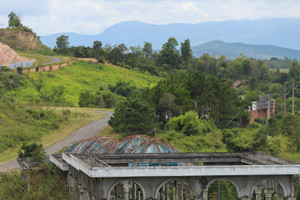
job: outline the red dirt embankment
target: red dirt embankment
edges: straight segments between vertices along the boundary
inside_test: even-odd
[[[57,70],[62,67],[64,67],[73,63],[75,61],[69,61],[71,62],[64,63],[57,65],[48,66],[40,67],[38,71],[42,71]],[[96,62],[97,64],[98,60],[97,59],[89,58],[78,58],[80,59],[76,59],[79,60],[89,61]],[[36,72],[37,72],[36,69],[37,68],[31,68],[27,70],[27,71]],[[26,69],[22,69],[24,70],[26,71]]]
[[[18,63],[23,62],[34,61],[34,59],[30,59],[19,56],[16,52],[7,45],[0,42],[0,65],[5,66],[9,66],[10,63]]]

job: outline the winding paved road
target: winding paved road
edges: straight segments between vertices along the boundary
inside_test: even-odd
[[[55,63],[58,62],[62,60],[62,58],[58,57],[49,56],[45,56],[51,59],[51,61],[44,63],[41,64],[44,65]]]
[[[68,146],[74,142],[79,140],[84,139],[91,137],[96,136],[98,132],[102,131],[108,124],[108,120],[109,120],[113,113],[112,111],[94,111],[97,112],[105,113],[106,115],[105,117],[99,120],[94,121],[82,127],[74,132],[66,138],[57,143],[52,145],[45,148],[46,153],[48,154],[52,154],[66,146]],[[0,172],[8,171],[19,167],[16,160],[14,160],[8,162],[1,165],[0,166]]]

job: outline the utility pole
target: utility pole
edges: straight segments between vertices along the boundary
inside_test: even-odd
[[[293,116],[295,111],[294,110],[295,107],[294,106],[294,91],[297,86],[295,85],[295,81],[293,81],[292,86],[292,112]]]
[[[215,151],[216,149],[216,144],[215,146],[216,141],[215,130],[215,125],[214,127],[215,121],[214,120],[212,121],[213,125],[212,123],[213,127],[213,135],[214,139],[213,144]]]
[[[267,107],[268,105],[267,110],[267,118],[269,121],[270,115],[270,94],[268,94],[267,97]]]
[[[289,92],[287,90],[290,86],[288,88],[284,87],[283,90],[284,106],[284,117],[286,114],[286,97]]]

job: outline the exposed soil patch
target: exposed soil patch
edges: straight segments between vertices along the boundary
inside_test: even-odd
[[[10,63],[17,63],[31,61],[35,61],[34,59],[30,59],[19,56],[15,51],[5,44],[4,44],[0,42],[0,65],[5,66],[9,66]]]

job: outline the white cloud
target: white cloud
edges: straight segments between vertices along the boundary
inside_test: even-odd
[[[89,34],[98,34],[110,26],[119,22],[131,20],[136,20],[151,23],[159,24],[176,23],[196,23],[208,21],[216,21],[246,19],[272,18],[279,17],[300,17],[300,1],[296,0],[287,0],[283,1],[277,0],[180,0],[81,0],[12,0],[0,0],[0,24],[7,25],[7,16],[10,11],[14,11],[18,14],[22,14],[23,24],[33,28],[39,35],[42,35],[59,32],[73,32]]]

